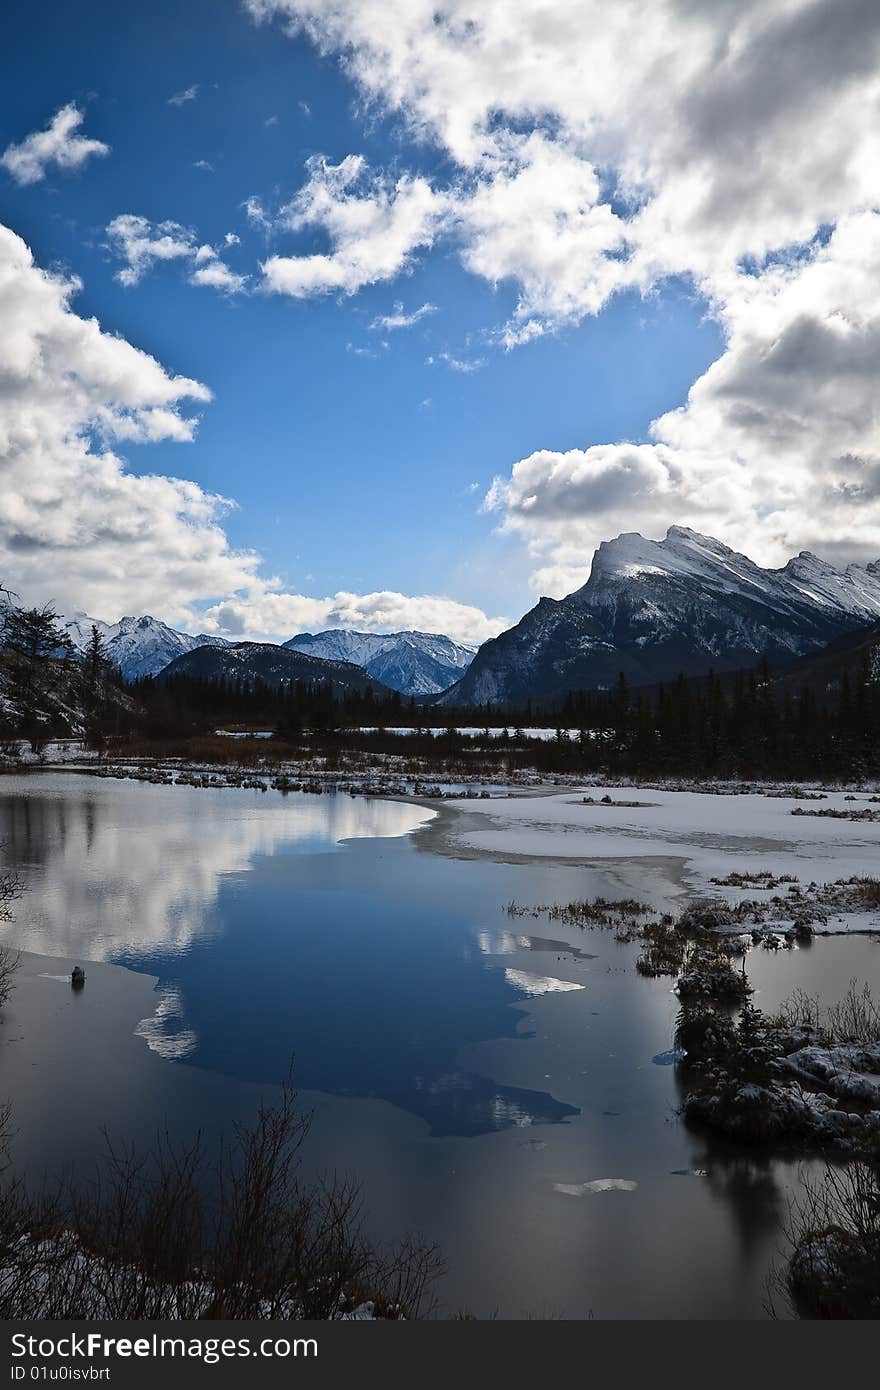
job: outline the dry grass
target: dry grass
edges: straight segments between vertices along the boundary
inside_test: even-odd
[[[522,906],[513,901],[507,904],[507,915],[514,917],[532,917],[547,916],[549,920],[559,921],[566,925],[614,929],[636,924],[643,918],[654,915],[654,908],[635,899],[609,900],[602,897],[591,899],[577,900],[564,904],[546,904],[531,906]]]
[[[880,879],[868,877],[859,877],[850,881],[857,901],[867,908],[880,908]]]
[[[732,871],[724,878],[713,877],[708,881],[716,886],[739,888],[756,888],[762,890],[771,890],[784,884],[795,884],[799,881],[796,875],[774,875],[771,871],[749,872]]]
[[[674,923],[662,922],[646,924],[641,931],[641,938],[644,943],[644,948],[636,963],[636,968],[639,974],[651,978],[669,975],[678,975],[682,970],[688,946],[687,936]]]

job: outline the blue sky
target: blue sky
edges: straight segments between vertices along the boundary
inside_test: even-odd
[[[438,125],[368,91],[365,81],[303,35],[289,37],[276,22],[257,24],[239,0],[113,4],[91,0],[79,6],[43,3],[18,8],[5,24],[12,54],[0,86],[0,149],[19,144],[71,101],[83,112],[82,133],[111,147],[72,171],[52,166],[29,185],[0,170],[0,221],[30,246],[37,267],[82,281],[69,309],[155,357],[167,373],[194,378],[211,389],[192,441],[123,442],[116,446],[128,474],[171,474],[237,502],[221,523],[231,548],[259,551],[261,576],[277,576],[284,592],[317,598],[338,592],[437,595],[513,620],[532,604],[546,574],[555,593],[586,574],[594,542],[629,526],[626,490],[612,508],[596,492],[585,505],[575,482],[572,505],[589,512],[582,529],[527,529],[513,467],[538,451],[593,463],[592,447],[649,444],[651,422],[676,408],[726,346],[725,306],[694,252],[658,272],[623,281],[588,309],[535,308],[528,266],[500,278],[466,269],[461,240],[437,235],[411,251],[399,271],[347,292],[294,297],[265,292],[259,265],[271,255],[301,257],[333,249],[329,226],[263,227],[247,216],[244,200],[256,196],[272,217],[309,180],[305,161],[322,154],[332,166],[354,154],[391,181],[403,173],[448,190],[465,159]],[[249,277],[242,293],[228,294],[190,284],[187,257],[152,265],[133,286],[119,283],[121,260],[108,243],[107,227],[123,213],[180,225],[217,250],[232,272]],[[207,583],[175,598],[159,584],[150,606],[173,618],[215,606],[223,596]],[[541,334],[506,351],[497,333],[515,318],[525,293]],[[678,506],[667,482],[657,526],[699,518],[699,498]],[[369,326],[401,304],[408,314],[427,304],[435,307],[410,327],[387,332]],[[72,579],[71,601],[111,603],[112,588]],[[488,513],[480,505],[495,476],[507,480],[504,506]],[[150,601],[149,586],[126,593],[124,565],[116,572],[120,606]],[[640,476],[634,478],[633,528],[644,523]],[[614,179],[596,204],[617,207]],[[170,102],[193,87],[193,98]]]

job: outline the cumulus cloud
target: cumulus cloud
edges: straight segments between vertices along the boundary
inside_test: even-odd
[[[232,503],[183,478],[131,473],[115,447],[121,442],[190,441],[198,424],[197,408],[211,400],[210,390],[198,381],[168,373],[154,358],[75,312],[72,302],[80,283],[39,269],[22,239],[0,224],[0,505],[0,580],[31,602],[45,600],[102,615],[148,611],[187,628],[261,637],[284,636],[314,621],[333,626],[352,619],[377,631],[386,626],[436,628],[474,641],[501,627],[476,609],[441,597],[377,593],[364,596],[342,593],[323,600],[282,592],[279,582],[261,576],[259,555],[231,547],[222,522]],[[210,246],[199,265],[208,270],[215,262]]]
[[[117,281],[128,287],[138,284],[144,275],[159,262],[184,261],[190,266],[189,280],[191,284],[211,287],[229,294],[240,293],[246,286],[249,276],[235,273],[223,262],[215,248],[207,244],[199,244],[194,230],[172,221],[154,222],[136,214],[122,214],[113,219],[106,229],[109,247],[124,263],[116,275]],[[238,238],[228,233],[223,241],[226,247],[237,244]]]
[[[480,609],[443,596],[425,595],[408,596],[391,590],[361,595],[341,590],[332,596],[319,598],[274,591],[267,585],[253,586],[246,595],[211,606],[202,616],[203,629],[208,632],[243,639],[268,632],[292,635],[299,631],[343,628],[379,632],[409,629],[446,634],[465,644],[478,644],[497,634],[510,624],[505,617],[489,617]]]
[[[670,520],[703,527],[771,562],[806,544],[857,556],[880,554],[876,488],[880,476],[876,170],[880,165],[880,9],[873,0],[620,0],[517,0],[245,0],[256,21],[274,20],[340,59],[365,104],[392,115],[443,158],[430,189],[442,213],[427,228],[432,238],[451,237],[466,268],[491,283],[517,287],[517,307],[495,337],[508,349],[596,313],[620,290],[656,291],[670,275],[690,277],[724,332],[721,358],[693,385],[685,406],[654,421],[645,440],[536,452],[495,483],[486,504],[528,540],[538,567],[537,582],[557,592],[582,580],[593,544],[619,528],[661,533]],[[398,257],[407,266],[419,248],[413,244]]]
[[[798,549],[832,550],[850,558],[875,559],[880,555],[880,288],[880,214],[865,212],[842,220],[830,238],[796,260],[766,268],[760,276],[737,271],[725,284],[717,310],[725,330],[726,350],[692,386],[686,404],[651,423],[652,443],[603,445],[562,452],[541,450],[516,463],[508,477],[495,479],[484,505],[501,514],[503,528],[524,534],[541,565],[535,580],[543,592],[564,593],[583,581],[591,550],[600,540],[622,529],[658,534],[674,521],[713,533],[769,563],[780,563]]]
[[[313,156],[307,163],[308,180],[274,219],[274,226],[292,233],[320,227],[330,242],[328,253],[270,256],[261,266],[266,291],[301,298],[331,292],[350,296],[367,285],[392,279],[408,268],[415,250],[431,244],[446,203],[424,178],[405,175],[395,178],[371,172],[362,156],[351,155],[334,165],[322,156]],[[262,207],[256,200],[247,210],[254,220],[266,220]]]
[[[191,408],[210,399],[209,389],[197,381],[167,373],[155,359],[74,312],[69,304],[80,285],[39,270],[23,240],[0,226],[0,435],[0,572],[5,583],[30,599],[69,602],[96,612],[114,612],[122,601],[135,610],[150,605],[179,620],[186,619],[197,596],[225,593],[252,581],[256,559],[232,551],[219,521],[228,504],[185,479],[131,474],[113,447],[115,441],[189,440],[197,425]]]
[[[18,185],[28,185],[41,181],[50,167],[56,167],[64,172],[79,169],[90,157],[109,155],[110,147],[99,140],[88,138],[78,133],[83,123],[84,113],[73,103],[69,103],[58,110],[45,130],[32,132],[19,144],[11,143],[0,157],[0,163]]]
[[[245,289],[249,276],[234,272],[222,259],[211,245],[201,245],[195,254],[195,264],[189,277],[190,283],[199,286],[207,286],[228,294],[239,294]],[[226,240],[225,245],[233,244]]]
[[[593,203],[624,209],[639,273],[712,267],[811,237],[816,225],[875,198],[873,178],[880,142],[876,119],[880,16],[873,0],[661,0],[647,8],[640,0],[582,0],[578,5],[544,0],[414,0],[244,0],[256,20],[283,19],[291,33],[305,32],[323,51],[337,53],[368,99],[401,116],[414,132],[435,142],[485,190],[502,163],[514,160],[496,191],[504,203],[518,161],[547,198],[546,213],[559,212],[564,223]],[[603,258],[609,250],[588,217],[583,233],[586,257]],[[577,170],[574,201],[567,181]]]
[[[189,258],[195,253],[196,237],[192,230],[172,221],[154,223],[145,217],[133,214],[121,214],[112,220],[106,230],[110,249],[125,263],[116,275],[116,279],[125,286],[133,286],[158,262]]]

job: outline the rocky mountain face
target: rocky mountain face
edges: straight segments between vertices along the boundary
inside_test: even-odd
[[[221,646],[205,645],[179,655],[161,673],[161,679],[166,680],[181,675],[208,680],[242,680],[246,682],[260,681],[273,687],[300,681],[311,684],[332,682],[337,695],[349,692],[365,694],[370,690],[377,699],[387,699],[392,693],[360,667],[350,662],[325,660],[269,643],[242,642]]]
[[[385,685],[406,695],[427,695],[443,691],[458,681],[474,659],[475,649],[458,644],[445,635],[408,631],[385,634],[371,634],[348,630],[330,630],[316,634],[299,634],[283,644],[287,648],[327,659],[349,661],[358,664]]]
[[[598,547],[587,584],[562,600],[542,599],[517,625],[482,646],[464,677],[440,698],[439,704],[515,701],[611,686],[623,670],[631,684],[649,684],[713,670],[720,672],[750,666],[765,652],[772,663],[784,662],[818,650],[836,638],[880,619],[880,562],[837,568],[804,551],[779,570],[765,569],[714,539],[682,527],[671,527],[662,542],[647,540],[637,533],[626,533]]]
[[[125,617],[111,625],[78,612],[63,624],[77,650],[84,651],[90,638],[92,625],[97,626],[106,644],[108,657],[120,668],[125,679],[130,681],[156,674],[180,655],[206,645],[224,647],[230,645],[225,639],[202,634],[194,636],[180,632],[151,616]]]

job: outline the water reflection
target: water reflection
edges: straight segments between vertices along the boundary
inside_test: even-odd
[[[362,1178],[377,1239],[392,1239],[413,1228],[441,1244],[451,1272],[445,1308],[504,1315],[743,1318],[760,1316],[789,1201],[798,1190],[800,1165],[738,1153],[690,1131],[680,1122],[672,1041],[677,1003],[667,980],[645,980],[634,970],[639,944],[615,942],[613,933],[533,919],[534,932],[513,932],[503,904],[562,901],[594,896],[668,900],[670,884],[658,866],[509,865],[423,854],[403,832],[422,812],[401,804],[147,786],[37,774],[2,780],[0,837],[29,887],[4,938],[57,951],[58,960],[30,958],[0,1024],[0,1097],[14,1097],[17,1144],[25,1172],[93,1161],[103,1126],[148,1145],[165,1125],[183,1140],[245,1120],[294,1058],[294,1076],[317,1115],[304,1158],[318,1174],[337,1168]],[[772,1012],[794,986],[838,999],[853,976],[880,984],[880,949],[866,938],[818,939],[808,952],[752,952],[748,962],[761,1008]],[[125,961],[129,970],[94,964],[81,994],[69,989],[69,957]]]
[[[222,876],[246,871],[259,856],[269,856],[282,847],[289,851],[329,850],[346,837],[402,835],[430,817],[432,813],[402,803],[337,796],[270,798],[253,791],[216,791],[104,781],[65,774],[52,774],[5,780],[0,798],[0,836],[5,862],[18,866],[28,890],[26,911],[20,912],[16,939],[21,948],[42,954],[76,956],[98,961],[123,960],[156,951],[177,955],[189,952],[195,940],[215,926],[210,917]]]
[[[490,928],[473,951],[473,900],[455,905],[429,881],[449,878],[449,869],[397,838],[433,815],[407,804],[336,795],[275,797],[254,792],[165,787],[48,774],[6,783],[0,803],[0,835],[27,884],[26,907],[15,926],[16,944],[36,953],[126,964],[159,976],[155,1007],[135,1031],[160,1058],[197,1064],[245,1081],[278,1082],[294,1057],[299,1085],[342,1095],[381,1097],[426,1119],[433,1135],[471,1135],[537,1123],[559,1123],[578,1113],[577,1107],[540,1089],[505,1085],[458,1065],[459,1048],[496,1037],[529,1037],[519,1005],[547,994],[580,991],[581,983],[493,962],[492,951],[509,954],[506,941]],[[568,948],[519,936],[510,940],[511,950]],[[497,916],[498,901],[487,881],[486,906]],[[342,838],[367,847],[333,853]]]

